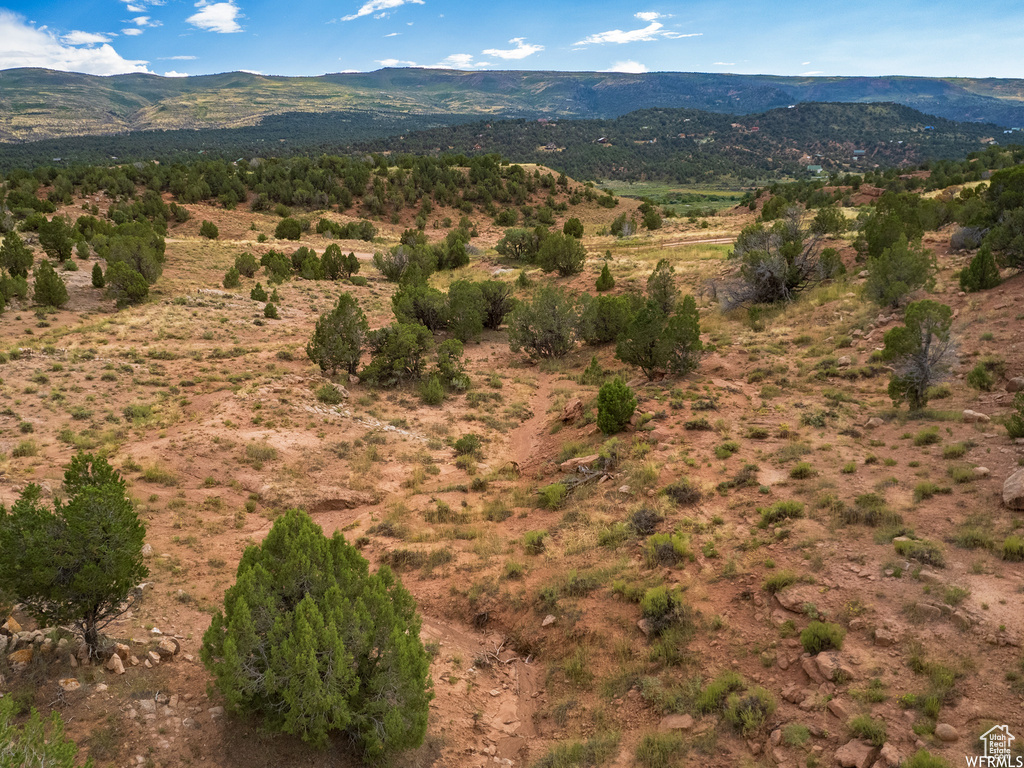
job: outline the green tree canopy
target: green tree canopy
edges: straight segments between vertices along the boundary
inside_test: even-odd
[[[313,335],[306,348],[308,357],[324,371],[332,375],[339,369],[355,374],[360,360],[363,344],[369,329],[367,320],[354,297],[347,292],[340,295],[334,308],[320,317],[316,324]]]
[[[64,483],[67,501],[56,501],[51,511],[42,504],[40,487],[30,484],[9,511],[0,505],[0,550],[6,554],[0,560],[0,589],[11,594],[45,626],[73,624],[79,628],[91,653],[99,647],[99,630],[126,610],[137,586],[149,573],[142,560],[145,529],[126,494],[124,481],[104,459],[79,452],[66,469]]]
[[[905,325],[890,329],[884,336],[883,359],[891,363],[892,367],[888,392],[895,406],[907,400],[910,410],[915,411],[927,406],[929,388],[940,381],[949,371],[955,358],[955,348],[951,339],[952,312],[949,306],[930,300],[923,300],[909,304],[905,314]]]
[[[337,532],[329,539],[304,511],[292,509],[276,520],[262,544],[247,547],[238,568],[236,582],[225,594],[224,611],[216,614],[203,638],[202,657],[232,711],[262,716],[266,725],[324,747],[332,733],[349,735],[367,761],[379,761],[396,751],[420,745],[425,734],[432,691],[428,657],[419,638],[420,623],[413,598],[386,565],[370,574],[366,560]]]
[[[69,297],[66,286],[63,280],[55,271],[49,261],[43,260],[34,271],[34,277],[33,300],[36,304],[58,308],[67,303]]]

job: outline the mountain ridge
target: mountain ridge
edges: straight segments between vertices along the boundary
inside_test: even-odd
[[[267,116],[291,112],[377,111],[388,110],[414,114],[443,113],[507,118],[534,117],[609,119],[646,107],[687,108],[737,115],[758,113],[807,101],[853,103],[892,102],[959,122],[987,122],[1010,128],[1024,125],[1024,79],[925,78],[910,76],[789,76],[678,72],[624,73],[499,70],[468,71],[390,67],[369,72],[297,77],[234,72],[171,79],[143,73],[97,76],[28,68],[0,70],[0,142],[18,142],[78,135],[110,135],[141,130],[219,128],[255,125]]]

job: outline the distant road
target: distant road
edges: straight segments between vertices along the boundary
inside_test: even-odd
[[[722,238],[713,238],[689,240],[680,241],[662,244],[661,247],[669,247],[685,245],[704,244],[730,244],[735,241],[735,237],[726,237]]]

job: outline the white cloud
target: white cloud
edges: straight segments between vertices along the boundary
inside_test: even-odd
[[[807,66],[811,64],[811,62],[810,61],[806,61],[801,63],[801,66]]]
[[[634,14],[634,18],[649,22],[664,18],[671,18],[671,14],[668,15],[650,11],[640,12]]]
[[[186,73],[182,73],[172,70],[164,73],[163,76],[169,78],[183,78],[190,76]]]
[[[649,69],[644,65],[632,60],[626,60],[614,63],[609,69],[600,71],[607,72],[632,73],[645,73]]]
[[[76,30],[67,34],[62,37],[62,41],[69,45],[89,45],[110,42],[110,36],[106,34],[92,33]]]
[[[379,60],[376,62],[385,67],[413,67],[417,66],[415,62],[399,60],[394,58],[388,58],[383,60]]]
[[[374,18],[382,18],[387,16],[389,11],[409,3],[422,5],[425,4],[424,0],[369,0],[354,14],[342,17],[342,21],[350,21],[368,15],[374,15]]]
[[[160,60],[185,61],[190,61],[198,59],[193,55],[178,55],[176,56],[164,57],[160,57],[159,61]]]
[[[95,47],[77,47],[62,40],[49,30],[37,28],[26,22],[24,17],[0,8],[0,38],[4,43],[0,50],[0,69],[24,67],[34,67],[99,75],[108,75],[135,72],[149,72],[146,61],[123,59],[108,42]]]
[[[713,66],[735,66],[737,65],[733,62],[715,62],[714,61]]]
[[[143,30],[138,28],[127,28],[121,30],[121,33],[127,36],[137,36],[143,34]]]
[[[162,26],[162,21],[154,21],[149,15],[142,15],[130,20],[139,27],[157,27]]]
[[[238,71],[259,76],[264,76],[264,72],[256,70],[240,68]]]
[[[487,66],[490,62],[473,62],[473,55],[460,53],[450,55],[437,64],[427,65],[427,68],[438,69],[473,69]]]
[[[242,28],[237,21],[240,15],[240,8],[234,4],[233,0],[222,2],[210,3],[205,0],[200,0],[194,5],[201,10],[186,19],[188,23],[200,29],[225,34],[241,32]]]
[[[612,43],[619,44],[647,41],[651,41],[661,38],[676,39],[680,38],[700,36],[702,33],[681,34],[664,29],[664,25],[659,22],[653,21],[644,28],[626,31],[616,29],[591,35],[573,45],[582,45]]]
[[[145,8],[141,6],[130,4],[126,5],[126,10],[131,13],[141,13],[145,11]]]
[[[400,35],[401,34],[397,32],[393,32],[388,34],[384,35],[385,38],[395,37]]]
[[[543,45],[527,44],[524,43],[525,38],[513,38],[507,41],[515,46],[513,49],[487,49],[481,52],[486,55],[508,60],[516,60],[525,58],[544,49]]]
[[[800,76],[811,76],[820,75],[824,72],[822,71],[810,71],[806,72],[800,73]]]

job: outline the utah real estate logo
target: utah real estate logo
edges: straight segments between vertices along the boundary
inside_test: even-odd
[[[991,728],[979,737],[984,745],[984,754],[980,756],[976,755],[966,757],[967,766],[974,768],[1024,768],[1024,755],[1011,755],[1011,744],[1015,738],[1009,730],[1008,725],[998,725]]]

